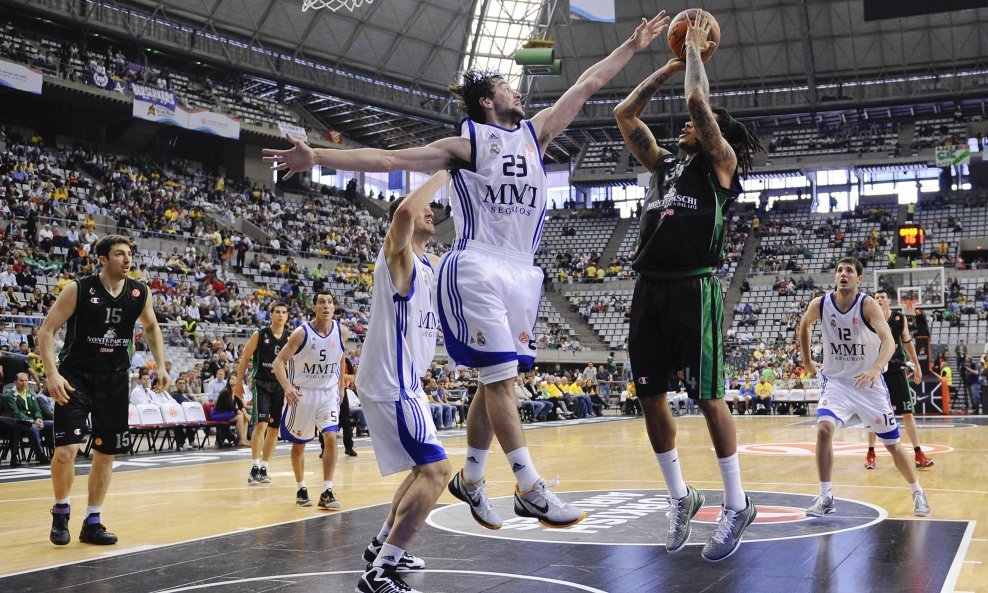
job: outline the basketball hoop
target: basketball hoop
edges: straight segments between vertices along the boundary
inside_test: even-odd
[[[911,299],[901,299],[900,304],[902,305],[903,313],[908,316],[915,316],[915,309],[918,301]]]
[[[310,9],[317,10],[325,8],[335,12],[343,8],[347,8],[350,12],[364,4],[371,4],[374,0],[303,0],[302,11],[304,12]]]

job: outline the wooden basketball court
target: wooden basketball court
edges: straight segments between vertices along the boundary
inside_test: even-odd
[[[988,417],[920,418],[920,435],[936,467],[918,472],[934,512],[929,519],[914,519],[909,491],[887,455],[880,455],[877,471],[864,470],[865,431],[851,427],[839,432],[834,483],[839,511],[823,519],[807,519],[799,512],[818,491],[812,445],[815,438],[812,417],[737,417],[744,484],[759,505],[760,515],[737,553],[719,565],[701,561],[698,548],[712,531],[721,479],[702,417],[679,418],[679,448],[687,481],[707,494],[707,506],[699,515],[689,547],[672,556],[663,549],[667,497],[640,419],[610,418],[559,424],[547,423],[525,432],[542,475],[562,481],[553,491],[588,508],[591,517],[577,530],[547,530],[511,514],[512,476],[502,456],[493,453],[488,466],[489,493],[506,522],[502,531],[489,532],[474,524],[464,506],[446,493],[419,537],[412,552],[426,559],[428,571],[408,577],[409,584],[425,591],[756,591],[988,591],[988,485],[985,481]],[[295,486],[285,446],[272,463],[273,484],[248,486],[249,450],[216,450],[120,458],[103,514],[104,523],[121,538],[118,546],[96,547],[76,542],[85,504],[85,459],[73,488],[72,544],[58,548],[48,541],[51,488],[46,468],[0,468],[0,590],[8,592],[49,591],[170,591],[208,589],[239,591],[351,591],[362,568],[361,551],[380,526],[400,476],[381,479],[368,439],[358,439],[358,458],[340,456],[334,491],[346,510],[334,513],[294,505]],[[466,447],[462,430],[440,434],[457,468]],[[310,495],[321,488],[317,445],[306,456]]]

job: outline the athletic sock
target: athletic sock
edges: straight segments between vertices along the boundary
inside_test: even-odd
[[[654,453],[658,462],[671,497],[675,499],[683,498],[688,492],[686,484],[682,476],[681,465],[678,459],[678,451],[675,447],[669,451],[662,453]]]
[[[745,509],[747,505],[746,496],[741,484],[741,475],[739,461],[737,453],[724,458],[718,458],[718,464],[724,485],[725,508],[735,511],[741,511]]]
[[[333,481],[331,480],[325,481],[324,479],[323,486],[323,491],[328,490],[332,490],[333,486]]]
[[[489,450],[476,449],[468,446],[466,459],[463,469],[463,479],[471,483],[479,481],[483,478],[487,458],[489,454]]]
[[[386,543],[387,538],[391,531],[392,526],[385,522],[384,522],[376,538],[379,543],[382,544]]]
[[[86,524],[97,524],[101,522],[100,520],[101,506],[87,506],[86,513]]]
[[[868,453],[875,453],[875,447],[868,447]]]
[[[923,492],[923,490],[918,481],[915,482],[910,484],[911,492],[914,494],[918,493]]]
[[[832,482],[820,482],[820,490],[821,496],[828,497],[833,497],[832,486]]]
[[[507,454],[507,459],[515,476],[520,492],[526,492],[531,490],[536,483],[541,477],[535,468],[530,455],[528,447],[521,447]]]
[[[67,497],[63,499],[55,499],[55,503],[57,507],[57,505],[62,505],[69,506],[70,504],[70,497]]]
[[[383,566],[388,565],[395,566],[403,555],[404,553],[404,549],[385,543],[382,547],[377,557],[373,562],[373,566]]]
[[[301,482],[297,482],[297,488],[299,489],[306,488],[306,485],[304,481],[299,481]]]
[[[252,459],[252,468],[255,467],[260,467],[260,460],[258,459]]]
[[[263,459],[260,462],[260,467],[266,469],[268,466],[268,461]]]
[[[70,505],[66,502],[67,503],[60,502],[56,502],[53,508],[53,512],[56,514],[70,514]]]

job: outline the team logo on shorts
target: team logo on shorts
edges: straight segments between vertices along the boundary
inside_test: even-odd
[[[522,332],[519,336],[519,342],[522,344],[526,344],[528,343],[530,338],[528,334],[526,332]]]
[[[643,376],[638,378],[637,382],[642,385],[647,385],[648,383],[648,378],[647,376]]]
[[[103,443],[102,439],[98,437],[97,437],[94,442],[94,445],[97,446],[101,446]]]
[[[483,333],[482,331],[478,331],[476,335],[476,340],[478,344],[482,347],[486,345],[486,338]]]
[[[492,156],[496,156],[500,154],[501,150],[499,146],[495,143],[491,143],[490,148],[490,153]]]
[[[140,290],[135,288],[131,292],[132,296],[135,297],[135,298],[140,296]]]

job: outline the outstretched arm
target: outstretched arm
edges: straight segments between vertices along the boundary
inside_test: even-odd
[[[424,183],[406,197],[396,211],[384,243],[384,250],[390,276],[395,287],[402,295],[407,295],[410,288],[413,263],[409,253],[414,232],[414,220],[429,203],[449,177],[448,173],[444,170],[434,174]]]
[[[685,69],[685,63],[678,59],[673,59],[646,79],[623,101],[615,108],[614,113],[620,130],[632,153],[648,171],[654,172],[658,159],[670,152],[658,146],[653,134],[645,123],[641,120],[640,115],[664,83],[676,73]]]
[[[693,22],[688,19],[688,28],[685,42],[686,66],[685,92],[688,112],[697,131],[704,152],[709,156],[723,183],[726,175],[728,182],[737,165],[737,158],[732,148],[722,134],[710,105],[709,94],[709,84],[700,54],[713,42],[706,39],[711,26],[709,13],[699,9]]]
[[[665,15],[665,11],[660,11],[658,15],[649,22],[644,18],[631,37],[608,56],[585,71],[571,88],[567,90],[554,105],[536,114],[532,120],[540,145],[544,151],[549,142],[561,133],[572,121],[589,98],[613,78],[630,60],[633,55],[647,48],[652,41],[661,34],[671,20]]]
[[[381,172],[403,170],[426,172],[463,166],[470,163],[471,146],[468,139],[458,137],[441,139],[422,147],[397,150],[387,150],[366,148],[356,149],[313,149],[302,141],[286,134],[286,139],[294,145],[290,150],[262,148],[263,160],[270,163],[275,170],[289,170],[282,180],[287,180],[295,174],[306,171],[317,165],[338,169],[367,172]]]

